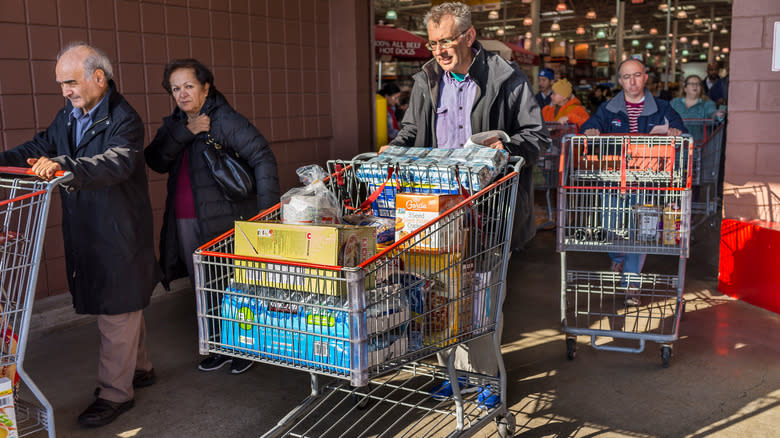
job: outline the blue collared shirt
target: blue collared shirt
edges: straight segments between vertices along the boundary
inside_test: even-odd
[[[92,125],[94,116],[97,110],[103,102],[108,94],[107,92],[100,101],[88,112],[84,114],[81,108],[74,107],[71,112],[70,117],[76,123],[75,130],[75,145],[78,145],[82,139],[87,129]]]
[[[440,93],[438,105],[436,111],[436,136],[439,148],[462,148],[472,134],[471,117],[471,112],[477,89],[477,83],[467,74],[462,81],[458,81],[449,71],[442,76],[440,83]]]

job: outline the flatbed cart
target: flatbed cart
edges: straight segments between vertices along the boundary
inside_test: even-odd
[[[561,323],[566,336],[567,357],[574,360],[576,352],[576,337],[580,335],[590,336],[592,346],[597,349],[635,353],[643,352],[646,340],[661,344],[662,366],[668,367],[673,341],[677,340],[680,317],[684,310],[683,291],[690,236],[692,140],[687,137],[606,135],[602,136],[573,136],[561,155],[557,241],[557,249],[561,255]],[[568,251],[628,254],[656,254],[678,257],[677,269],[669,274],[613,272],[605,267],[593,266],[593,258],[587,259],[585,268],[569,266],[567,256]],[[617,340],[637,341],[638,345],[623,346]],[[613,338],[611,343],[598,342],[599,338]]]
[[[56,436],[52,406],[24,369],[24,361],[29,333],[29,329],[49,209],[53,192],[56,187],[72,179],[71,172],[58,172],[56,178],[50,181],[43,181],[32,175],[30,168],[0,167],[0,328],[4,341],[0,347],[0,367],[11,375],[15,374],[13,381],[14,393],[0,397],[0,407],[14,403],[17,434],[23,436],[46,430],[51,438]],[[36,402],[30,402],[19,398],[20,382],[35,396]],[[3,410],[2,415],[7,417],[8,413]]]
[[[548,221],[537,225],[537,230],[542,230],[554,228],[556,217],[554,213],[555,211],[552,204],[551,193],[557,189],[559,180],[558,169],[563,142],[569,136],[577,134],[577,126],[572,123],[545,122],[544,124],[550,134],[552,142],[550,148],[545,151],[541,151],[536,163],[534,171],[534,190],[545,191],[547,219]]]
[[[230,231],[197,249],[194,254],[200,354],[217,353],[309,372],[311,376],[311,395],[263,436],[470,436],[488,423],[496,423],[501,437],[513,434],[515,418],[506,405],[506,375],[496,330],[505,293],[513,215],[518,184],[518,172],[507,172],[496,181],[476,190],[478,178],[456,167],[427,166],[413,171],[413,165],[389,164],[381,168],[380,187],[369,188],[374,170],[366,159],[357,158],[350,161],[330,161],[327,166],[333,172],[326,185],[346,208],[365,207],[378,200],[372,195],[389,187],[412,189],[422,193],[455,193],[461,201],[416,231],[387,246],[355,267],[316,264],[234,255],[237,240],[245,239],[243,228]],[[492,335],[500,373],[494,377],[455,371],[452,353],[445,369],[421,361],[465,342]],[[448,379],[461,385],[452,385],[453,395],[432,399],[430,389]],[[280,222],[279,204],[252,219],[266,224]],[[498,403],[488,405],[474,389],[488,386],[501,397]],[[250,240],[268,234],[260,229]]]
[[[692,214],[696,217],[691,229],[694,229],[715,215],[720,213],[719,177],[722,158],[722,154],[725,138],[726,121],[721,121],[710,119],[682,119],[694,139],[693,152],[692,183],[693,189]]]

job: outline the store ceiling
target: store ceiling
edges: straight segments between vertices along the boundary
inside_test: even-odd
[[[610,25],[610,19],[617,14],[616,0],[569,0],[562,2],[567,5],[567,11],[561,12],[556,11],[556,5],[561,2],[553,0],[541,0],[540,37],[547,38],[551,36],[558,40],[601,44],[614,43],[617,26]],[[712,32],[713,41],[712,46],[717,46],[721,51],[730,44],[732,0],[691,0],[678,2],[679,9],[675,10],[675,1],[670,2],[673,12],[669,30],[679,10],[684,10],[688,18],[678,19],[677,37],[686,37],[688,42],[679,44],[679,50],[688,49],[692,55],[706,51],[702,44],[709,41],[712,25],[717,28]],[[524,25],[523,20],[530,15],[530,4],[519,0],[505,0],[501,1],[481,0],[472,3],[482,3],[472,12],[472,20],[480,36],[484,38],[496,38],[517,43],[532,27]],[[653,43],[653,50],[658,52],[658,47],[663,44],[667,33],[667,14],[663,9],[668,2],[659,0],[646,0],[636,5],[633,0],[626,0],[625,5],[625,48],[630,49],[632,40],[637,39],[643,51],[648,42]],[[422,23],[422,17],[431,6],[431,0],[375,0],[375,10],[376,22],[381,21],[426,36],[426,31]],[[386,12],[391,9],[396,10],[397,18],[393,20],[386,19]],[[551,26],[556,20],[560,27],[560,31],[552,31]],[[596,19],[585,18],[589,10],[596,13]],[[498,18],[490,19],[490,10],[496,10]],[[577,27],[583,27],[584,35],[577,35]],[[649,34],[653,27],[659,32],[655,35]],[[604,36],[598,35],[599,30],[603,30]],[[500,35],[499,29],[503,29],[504,35]],[[638,30],[631,29],[638,24]],[[692,43],[698,39],[698,46]]]

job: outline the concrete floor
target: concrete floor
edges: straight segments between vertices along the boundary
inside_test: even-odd
[[[780,316],[717,293],[713,255],[713,235],[694,243],[686,284],[687,306],[669,368],[662,369],[658,345],[650,342],[640,355],[595,350],[580,336],[576,360],[568,361],[560,321],[560,256],[554,250],[554,232],[541,232],[524,253],[511,259],[508,281],[508,295],[504,308],[506,325],[502,346],[509,377],[509,404],[517,423],[516,436],[594,436],[681,437],[685,436],[762,437],[778,436],[780,425]],[[185,282],[180,291],[156,299],[146,312],[150,354],[158,375],[158,384],[136,392],[136,406],[112,424],[96,430],[81,429],[75,418],[93,399],[97,351],[97,330],[94,322],[33,333],[26,360],[27,369],[54,405],[58,437],[252,437],[266,431],[309,394],[309,374],[259,363],[244,375],[230,375],[226,369],[210,373],[199,372],[193,294]],[[605,255],[578,254],[574,258],[608,265]],[[490,423],[477,436],[496,436],[496,428]],[[650,257],[648,268],[667,263]]]

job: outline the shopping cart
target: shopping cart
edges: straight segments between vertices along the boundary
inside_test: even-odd
[[[425,180],[407,179],[413,167],[394,163],[383,168],[384,184],[369,190],[374,172],[367,161],[359,157],[349,161],[330,161],[328,187],[345,207],[345,215],[356,208],[379,208],[375,194],[388,186],[396,190],[413,189],[421,193],[454,193],[461,201],[424,226],[383,249],[354,267],[293,262],[233,254],[237,240],[267,235],[264,230],[247,237],[242,229],[232,230],[199,248],[194,255],[200,354],[217,353],[310,372],[312,394],[265,436],[429,435],[449,428],[451,436],[467,435],[495,420],[503,437],[514,430],[514,418],[506,407],[506,373],[498,346],[495,351],[499,366],[498,377],[455,371],[452,353],[445,369],[419,362],[437,353],[477,338],[492,336],[496,346],[500,345],[496,330],[506,286],[509,245],[518,180],[517,172],[508,172],[493,183],[475,190],[478,177],[455,167],[425,166]],[[433,400],[429,391],[445,379],[463,384],[463,391],[453,384],[453,395]],[[500,403],[480,407],[482,396],[471,389],[487,386],[500,395]],[[266,224],[280,222],[280,209],[278,205],[252,219]],[[331,378],[321,387],[319,376]]]
[[[24,369],[24,360],[29,333],[29,329],[48,214],[53,191],[59,185],[72,179],[72,174],[59,172],[57,178],[47,182],[32,176],[30,169],[5,167],[0,167],[0,242],[0,330],[4,340],[0,349],[0,366],[13,381],[15,406],[16,421],[19,437],[47,429],[50,437],[56,436],[52,406]],[[36,399],[37,403],[18,399],[18,385],[22,381]]]
[[[694,139],[693,154],[692,181],[693,189],[692,212],[697,218],[692,227],[694,229],[714,215],[720,212],[719,175],[722,157],[722,149],[724,145],[724,135],[727,122],[710,119],[682,119]]]
[[[680,317],[685,305],[682,298],[686,260],[688,256],[690,235],[692,140],[686,137],[616,136],[574,136],[563,151],[560,162],[560,175],[557,248],[561,255],[561,320],[566,339],[568,357],[573,360],[576,350],[576,335],[590,335],[593,348],[638,353],[644,350],[645,340],[660,343],[663,367],[668,366],[672,342],[677,339]],[[575,268],[567,264],[567,251],[675,255],[679,260],[675,272],[663,274],[614,272],[589,265]],[[638,347],[598,343],[600,337],[638,341]]]
[[[541,152],[536,162],[534,170],[534,190],[545,191],[547,220],[537,225],[538,230],[554,228],[555,223],[554,209],[552,205],[551,192],[557,188],[559,179],[558,170],[559,161],[562,145],[566,138],[577,133],[577,126],[571,123],[545,122],[545,126],[548,130],[550,134],[552,142],[549,149]]]

